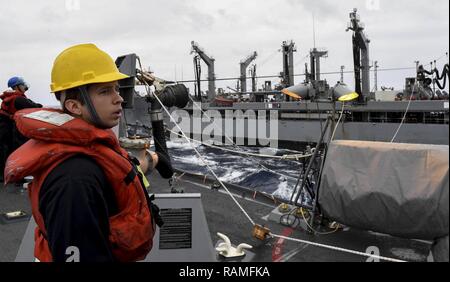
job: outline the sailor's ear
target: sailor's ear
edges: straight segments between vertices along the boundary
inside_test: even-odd
[[[82,114],[82,106],[81,102],[73,99],[68,99],[64,101],[64,103],[65,109],[71,114],[73,114],[77,116],[81,116]]]

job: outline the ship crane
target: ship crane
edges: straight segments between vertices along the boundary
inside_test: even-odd
[[[283,61],[283,72],[280,74],[282,79],[282,86],[285,87],[293,86],[294,84],[294,55],[293,53],[297,51],[297,49],[295,44],[292,40],[290,41],[283,41],[282,45]],[[287,95],[286,97],[285,95],[285,101],[288,102],[292,96]]]
[[[294,85],[294,62],[293,53],[297,51],[297,49],[294,42],[292,41],[283,41],[282,45],[283,59],[283,71],[281,74],[283,80],[283,84],[286,88],[287,87]]]
[[[198,54],[208,67],[208,101],[214,101],[215,97],[215,74],[214,67],[215,59],[212,57],[207,55],[203,49],[199,46],[197,42],[192,41],[191,43],[192,47],[191,54],[195,52],[197,54]]]
[[[353,47],[354,64],[355,78],[355,90],[359,95],[358,102],[363,103],[365,102],[366,98],[368,98],[370,94],[370,70],[369,47],[370,40],[366,36],[364,32],[365,26],[360,20],[360,18],[356,8],[350,14],[350,22],[346,31],[352,30],[354,32],[352,37]]]
[[[257,52],[255,50],[253,53],[246,58],[240,61],[240,77],[241,91],[243,94],[247,92],[247,84],[246,79],[247,81],[246,72],[247,68],[250,64],[251,62],[255,60],[257,56]]]

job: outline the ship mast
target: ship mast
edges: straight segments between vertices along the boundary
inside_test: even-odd
[[[353,47],[354,64],[355,78],[355,90],[359,95],[357,102],[364,103],[370,94],[370,69],[369,50],[369,46],[370,40],[366,36],[364,32],[365,27],[361,20],[356,8],[350,14],[350,22],[346,31],[352,30],[354,32],[352,37]]]
[[[320,58],[325,57],[327,57],[328,53],[328,51],[324,50],[318,50],[315,46],[310,52],[310,60],[311,74],[311,78],[313,82],[322,80],[321,79],[320,74],[321,71],[320,66]]]

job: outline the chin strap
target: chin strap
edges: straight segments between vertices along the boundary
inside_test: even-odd
[[[80,86],[79,89],[81,93],[81,98],[83,102],[87,107],[90,115],[90,122],[97,127],[102,128],[106,128],[106,126],[102,123],[94,106],[93,105],[88,92],[86,86]]]

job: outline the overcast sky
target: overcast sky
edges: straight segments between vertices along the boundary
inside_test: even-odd
[[[151,66],[157,75],[169,80],[192,80],[194,76],[190,42],[194,40],[216,59],[216,77],[239,77],[239,61],[254,51],[258,51],[258,75],[276,75],[282,70],[280,47],[283,40],[293,40],[297,46],[295,57],[295,73],[303,73],[306,56],[313,45],[313,13],[316,19],[316,46],[328,48],[330,56],[322,61],[322,72],[340,71],[340,65],[345,65],[347,70],[352,69],[351,32],[345,32],[351,10],[357,8],[366,27],[366,33],[371,40],[371,60],[378,60],[380,68],[413,67],[416,60],[426,63],[439,58],[440,69],[447,60],[445,54],[449,48],[449,0],[420,1],[416,0],[314,0],[187,0],[132,0],[128,1],[100,0],[42,0],[38,1],[20,0],[0,0],[0,88],[5,89],[8,78],[14,75],[22,75],[31,86],[29,96],[36,101],[46,104],[57,104],[49,92],[50,74],[54,58],[64,49],[74,44],[92,42],[115,58],[126,53],[137,53],[145,67]],[[379,85],[402,88],[405,76],[414,76],[414,70],[379,73]],[[217,83],[217,87],[235,86],[235,81]],[[336,76],[325,76],[332,85],[340,78]],[[346,75],[345,80],[349,85],[353,85],[352,75]],[[207,69],[203,63],[202,76],[206,77]],[[302,81],[303,77],[296,77],[296,83]]]

